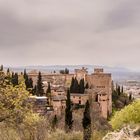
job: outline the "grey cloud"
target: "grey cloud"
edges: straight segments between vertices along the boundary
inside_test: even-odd
[[[50,30],[55,28],[55,25],[53,28],[53,25],[49,24],[45,22],[45,23],[40,22],[36,23],[32,23],[28,22],[28,20],[23,22],[19,19],[14,14],[3,10],[3,12],[1,9],[0,14],[0,46],[1,48],[4,47],[23,45],[26,45],[37,41],[41,41],[43,39],[48,37],[48,32],[50,32]]]
[[[140,34],[139,27],[139,15],[140,9],[138,8],[140,3],[139,0],[119,0],[115,1],[109,0],[87,0],[89,1],[81,0],[50,0],[11,0],[13,1],[5,0],[0,0],[0,49],[1,63],[17,65],[51,64],[80,64],[115,65],[123,65],[127,67],[133,66],[138,68],[139,62],[137,64],[133,63],[139,58],[139,44],[140,46],[139,38]],[[7,58],[5,58],[5,54],[7,54]]]
[[[105,21],[105,24],[108,30],[110,29],[111,30],[120,28],[124,28],[128,26],[130,26],[134,24],[138,21],[140,17],[139,13],[140,11],[139,6],[140,8],[140,1],[138,0],[135,1],[135,2],[131,0],[127,0],[122,1],[113,9],[110,12],[107,17]]]

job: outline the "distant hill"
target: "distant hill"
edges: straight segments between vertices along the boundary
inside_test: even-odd
[[[112,67],[106,66],[90,65],[53,65],[45,66],[40,65],[36,66],[27,66],[13,67],[9,68],[13,71],[18,72],[24,71],[25,68],[27,71],[28,72],[32,70],[36,70],[44,72],[48,72],[49,73],[54,71],[58,72],[63,69],[68,68],[70,71],[70,73],[74,73],[75,68],[76,69],[79,69],[83,67],[87,68],[90,75],[92,72],[93,74],[94,68],[104,68],[104,71],[108,73],[112,73],[113,80],[116,82],[121,82],[127,80],[136,80],[140,81],[140,73],[131,71],[131,70],[121,67]]]

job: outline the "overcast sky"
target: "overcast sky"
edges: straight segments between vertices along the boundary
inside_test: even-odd
[[[140,70],[140,0],[0,0],[0,64],[15,66],[28,65],[34,65],[77,64],[89,64],[113,66],[119,66],[137,70]]]

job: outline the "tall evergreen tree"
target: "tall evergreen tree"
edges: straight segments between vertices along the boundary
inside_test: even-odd
[[[130,93],[129,96],[129,101],[132,101],[132,93]]]
[[[85,89],[89,89],[89,85],[87,81],[85,88]]]
[[[0,66],[0,71],[3,71],[3,65]]]
[[[18,73],[14,73],[16,74],[12,73],[12,77],[11,81],[13,85],[14,86],[18,85]]]
[[[51,86],[49,81],[48,83],[48,87],[46,93],[47,98],[48,96],[48,104],[51,105]]]
[[[32,78],[29,78],[29,88],[32,88],[33,90],[33,82]]]
[[[65,74],[69,74],[69,69],[65,68]]]
[[[27,90],[29,87],[29,79],[27,74],[24,75],[24,76],[26,88]]]
[[[46,92],[47,94],[51,93],[51,86],[49,81],[48,83],[48,87]]]
[[[11,82],[11,78],[12,80],[11,76],[9,68],[8,67],[7,72],[5,78],[6,83],[9,85]]]
[[[29,87],[29,80],[28,75],[26,71],[26,69],[24,69],[24,73],[23,76],[25,80],[26,89],[30,88]]]
[[[74,93],[75,88],[74,90],[74,84],[75,80],[73,76],[72,78],[70,88],[70,93]]]
[[[72,128],[73,123],[72,110],[71,101],[70,96],[70,92],[68,88],[67,93],[67,98],[66,103],[65,116],[65,124],[66,132],[69,132]]]
[[[27,73],[25,68],[24,70],[24,79],[28,78],[27,77]]]
[[[83,139],[86,140],[90,140],[91,138],[91,122],[90,109],[90,105],[88,100],[86,103],[85,110],[83,114],[83,118],[82,122],[84,131],[84,135]]]
[[[40,71],[38,75],[37,86],[37,95],[39,96],[43,96],[44,94],[44,92],[43,85],[41,72]]]
[[[74,89],[74,93],[79,93],[79,86],[77,78],[75,77],[73,89]]]
[[[124,90],[122,85],[121,92],[122,93],[124,93]]]
[[[119,85],[118,84],[117,91],[117,92],[120,97],[121,93],[121,89]]]
[[[83,94],[85,90],[85,88],[84,84],[85,86],[84,79],[81,79],[80,81],[79,88],[79,92]]]
[[[7,71],[7,75],[10,75],[10,69],[8,67]]]

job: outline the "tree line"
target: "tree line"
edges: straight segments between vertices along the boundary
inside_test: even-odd
[[[82,126],[83,126],[84,134],[83,132],[84,136],[83,134],[83,140],[90,140],[91,138],[92,131],[91,128],[91,118],[90,113],[91,115],[90,108],[90,104],[88,100],[87,101],[85,105],[85,109],[83,113]],[[72,130],[73,122],[72,107],[72,103],[70,97],[70,91],[68,88],[67,95],[66,105],[65,114],[65,128],[66,132],[70,132]]]
[[[74,77],[76,78],[72,77],[70,88],[70,93],[81,93],[82,94],[86,91],[84,90],[89,88],[89,86],[87,82],[85,85],[85,81],[86,80],[82,79],[80,81],[79,83],[76,77]]]

